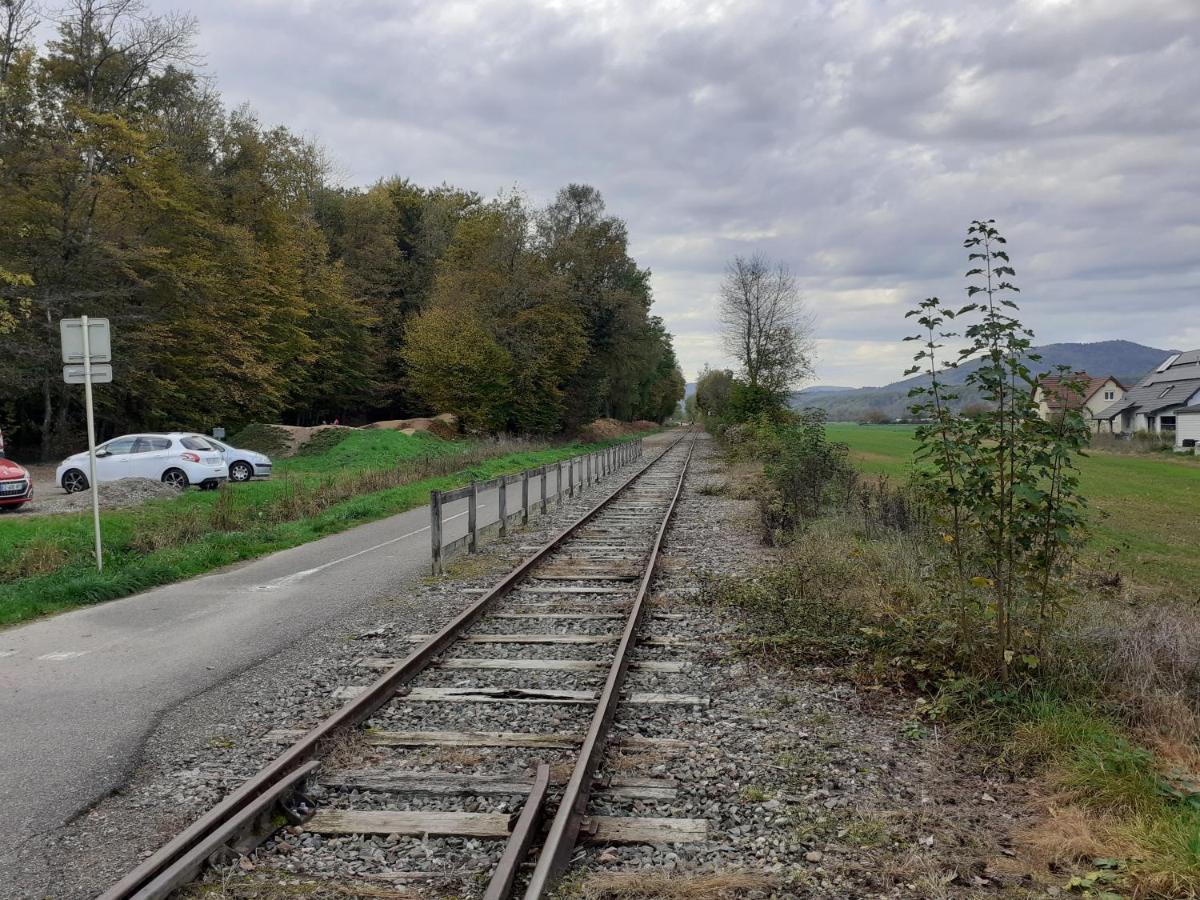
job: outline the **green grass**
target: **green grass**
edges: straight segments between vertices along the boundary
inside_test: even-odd
[[[1184,588],[1200,583],[1200,553],[1195,552],[1200,539],[1200,468],[1192,457],[1140,456],[1093,451],[1080,461],[1081,489],[1092,509],[1090,550],[1109,568],[1118,568],[1141,583]],[[863,471],[902,478],[910,472],[915,426],[889,425],[875,426],[835,423],[826,428],[831,439],[848,444],[855,464]]]
[[[133,509],[104,511],[101,528],[105,547],[105,572],[95,572],[90,515],[84,513],[44,516],[8,516],[0,519],[0,625],[9,625],[73,607],[112,599],[207,572],[227,565],[291,547],[427,503],[430,489],[444,490],[554,462],[609,444],[571,445],[506,453],[500,444],[491,456],[487,445],[444,441],[429,434],[403,435],[394,431],[346,432],[344,439],[277,464],[273,480],[234,486],[220,492],[189,491],[175,499],[155,501]],[[429,477],[340,500],[312,514],[282,522],[280,510],[296,493],[317,493],[350,477],[440,460],[450,474]],[[239,530],[224,530],[212,524],[223,521],[236,523]],[[463,457],[461,468],[454,466],[455,457]]]

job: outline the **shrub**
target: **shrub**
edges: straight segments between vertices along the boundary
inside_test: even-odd
[[[769,542],[779,544],[804,523],[813,519],[829,506],[846,506],[853,495],[857,474],[848,461],[848,448],[844,444],[827,441],[825,430],[825,412],[815,409],[808,409],[791,416],[784,423],[776,423],[764,417],[759,419],[755,435],[755,451],[764,461],[763,472],[765,483],[760,498],[760,511],[764,532]]]
[[[1033,395],[1038,380],[1026,363],[1040,358],[1030,353],[1033,334],[1014,316],[1018,306],[1008,296],[1018,289],[1007,279],[1015,275],[1001,235],[990,220],[972,222],[965,242],[970,262],[968,296],[983,298],[954,311],[935,297],[924,300],[907,315],[918,320],[924,332],[908,339],[922,342],[908,375],[925,369],[931,381],[912,390],[914,415],[930,421],[917,429],[919,469],[913,481],[943,522],[946,563],[938,571],[953,609],[959,638],[977,670],[1007,681],[1013,670],[1036,671],[1047,637],[1061,620],[1069,594],[1061,589],[1083,530],[1084,499],[1079,494],[1074,458],[1090,435],[1078,411],[1068,411],[1048,422],[1040,417]],[[973,418],[952,415],[951,405],[958,398],[948,390],[939,351],[956,333],[946,330],[956,318],[969,322],[962,335],[968,342],[958,361],[976,357],[980,361],[964,381],[982,397],[983,406]],[[1066,390],[1082,390],[1082,386],[1066,380]]]

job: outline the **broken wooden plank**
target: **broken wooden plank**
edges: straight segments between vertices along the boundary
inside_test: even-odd
[[[441,660],[433,665],[438,668],[467,670],[475,669],[510,670],[603,672],[610,668],[609,662],[598,660],[519,658],[462,658],[457,657]],[[686,671],[688,663],[676,661],[642,661],[631,663],[630,670],[635,671],[673,674]],[[373,658],[361,660],[361,665],[369,669],[384,670],[392,668],[399,660],[392,658]]]
[[[643,843],[660,845],[703,842],[708,838],[708,821],[703,819],[594,816],[585,818],[580,833],[591,843]]]
[[[546,612],[535,613],[496,613],[486,617],[491,619],[514,620],[596,620],[619,619],[626,618],[621,612],[586,613],[572,612]]]
[[[560,704],[571,705],[595,703],[598,696],[597,691],[507,687],[499,688],[465,686],[467,687],[420,687],[410,689],[402,698],[414,702],[510,703],[531,704]],[[624,697],[624,702],[636,705],[678,705],[707,707],[710,703],[708,698],[690,694],[647,692],[634,692]],[[344,701],[356,697],[366,689],[365,684],[337,687],[332,694],[335,699]]]
[[[521,775],[488,775],[449,773],[397,773],[391,770],[337,770],[319,779],[321,784],[335,789],[407,794],[502,796],[529,794],[534,779]],[[678,782],[670,778],[623,778],[597,782],[594,792],[620,799],[645,800],[672,800],[677,798]],[[552,784],[560,785],[566,782],[565,776],[550,779]]]
[[[532,778],[488,775],[438,773],[402,774],[379,770],[347,770],[333,772],[318,779],[322,785],[338,789],[411,794],[501,796],[529,793],[533,783]]]
[[[568,593],[591,594],[605,594],[628,593],[629,588],[625,587],[597,586],[566,586],[556,587],[534,586],[525,586],[516,589],[515,593],[542,593],[557,594]]]
[[[419,702],[457,702],[502,703],[564,704],[583,704],[596,702],[598,692],[589,690],[538,689],[469,687],[430,688],[412,688],[404,699]]]
[[[510,816],[502,814],[422,811],[406,812],[379,810],[318,810],[303,826],[306,832],[324,834],[379,834],[421,836],[429,835],[462,836],[503,839],[508,837]]]
[[[642,577],[642,573],[632,574],[625,574],[600,571],[592,571],[590,572],[542,572],[533,578],[537,581],[554,581],[558,580],[569,581],[635,581]]]
[[[393,731],[368,731],[365,736],[366,742],[374,746],[436,746],[441,747],[456,746],[507,748],[575,749],[582,741],[582,736],[568,733],[556,733],[546,734],[511,732],[472,732],[438,731],[399,732]]]
[[[511,643],[588,644],[613,643],[620,639],[618,635],[556,634],[530,633],[528,634],[473,634],[460,637],[459,641],[466,643]],[[413,642],[422,642],[429,639],[430,635],[417,634],[407,636],[405,640]]]

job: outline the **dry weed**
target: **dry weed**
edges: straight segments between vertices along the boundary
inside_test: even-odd
[[[1090,599],[1078,605],[1067,635],[1067,646],[1078,647],[1092,676],[1115,692],[1129,722],[1171,743],[1192,744],[1200,741],[1200,621],[1193,604],[1164,596],[1144,598],[1128,594],[1120,599]]]
[[[17,579],[50,573],[66,565],[71,554],[55,540],[44,538],[36,538],[21,550],[18,556],[0,571],[0,581]]]
[[[1126,858],[1135,853],[1136,847],[1111,817],[1074,805],[1051,802],[1047,805],[1045,817],[1016,834],[1017,841],[1031,865],[1043,871],[1084,862],[1090,864],[1092,860],[1103,857]]]
[[[383,754],[377,749],[368,744],[364,733],[357,729],[346,729],[335,734],[324,743],[323,766],[324,771],[360,768],[381,758]]]

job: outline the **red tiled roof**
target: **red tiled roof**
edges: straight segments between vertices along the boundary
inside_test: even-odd
[[[1079,409],[1111,379],[1123,391],[1127,389],[1111,376],[1092,376],[1085,372],[1078,372],[1068,376],[1045,376],[1040,379],[1039,385],[1042,390],[1049,410]],[[1079,382],[1083,385],[1082,393],[1070,390],[1063,386],[1064,381]]]

